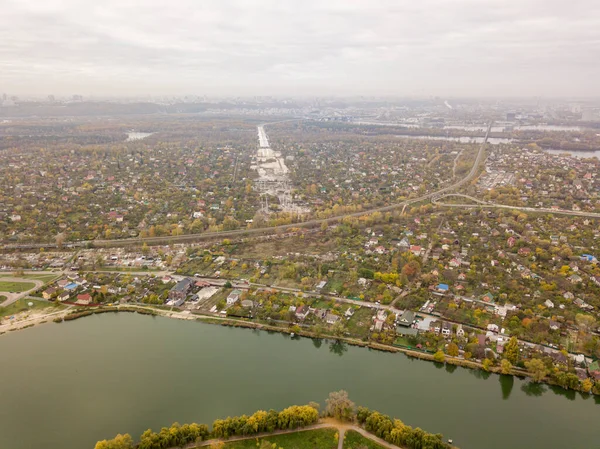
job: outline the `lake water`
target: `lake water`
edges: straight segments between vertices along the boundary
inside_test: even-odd
[[[51,323],[0,337],[0,449],[91,449],[97,440],[128,432],[136,438],[147,428],[159,429],[176,421],[210,423],[216,418],[314,401],[323,402],[330,391],[346,389],[355,402],[399,418],[408,424],[444,434],[463,449],[591,449],[600,441],[600,406],[597,399],[542,386],[534,388],[522,380],[454,367],[437,366],[433,363],[410,359],[401,354],[392,354],[307,339],[292,339],[285,335],[131,314],[105,314],[60,324]]]
[[[396,137],[403,138],[415,139],[424,140],[437,140],[450,141],[464,143],[483,143],[485,137],[469,137],[467,136],[457,137],[435,136],[419,135],[396,135]],[[512,139],[504,138],[499,138],[489,137],[487,142],[494,145],[501,144],[507,144],[512,142]]]
[[[154,133],[136,132],[128,132],[128,137],[125,141],[133,141],[145,139],[147,137],[153,134]]]
[[[578,126],[552,125],[547,125],[542,124],[538,125],[514,125],[512,130],[525,130],[548,131],[580,131],[584,129]],[[456,129],[476,132],[477,131],[483,132],[487,130],[487,125],[481,124],[483,125],[448,125],[444,126],[444,129]],[[492,126],[491,131],[492,133],[497,132],[505,132],[509,125],[503,125],[501,126]]]
[[[547,153],[556,155],[567,154],[573,157],[580,158],[596,158],[600,159],[600,150],[596,151],[568,151],[557,149],[544,149],[543,151]]]

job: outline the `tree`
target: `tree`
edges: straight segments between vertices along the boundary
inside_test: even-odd
[[[547,376],[548,372],[545,365],[542,360],[538,359],[534,359],[525,362],[525,366],[529,372],[532,378],[536,382],[540,382]]]
[[[225,288],[232,288],[232,283],[229,281],[227,281],[224,285]]]
[[[507,359],[503,359],[501,362],[501,370],[503,374],[511,374],[512,368],[513,366],[511,362]]]
[[[513,336],[509,341],[504,348],[504,355],[505,359],[513,365],[517,364],[519,356],[519,349],[518,342],[517,338]]]
[[[493,364],[492,360],[485,358],[482,363],[484,371],[490,371],[490,369]]]
[[[581,313],[578,313],[575,318],[577,324],[580,328],[582,330],[586,332],[592,329],[596,321],[594,317],[593,316]]]
[[[453,357],[457,357],[459,354],[459,349],[457,345],[455,343],[451,342],[452,343],[448,344],[447,351],[446,351],[449,356]]]
[[[433,357],[436,362],[443,363],[445,362],[445,354],[440,350],[436,352]]]
[[[132,437],[128,434],[123,435],[119,434],[113,439],[109,440],[98,441],[95,446],[95,449],[133,449],[134,447]]]
[[[327,415],[331,416],[344,421],[350,421],[353,419],[354,415],[355,404],[348,398],[348,394],[344,389],[337,392],[331,392],[326,402],[326,411]]]

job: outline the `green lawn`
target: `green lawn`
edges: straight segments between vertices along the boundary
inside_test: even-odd
[[[50,274],[40,273],[38,274],[26,274],[18,276],[12,275],[0,275],[0,278],[5,277],[18,278],[20,279],[39,280],[47,283],[59,277],[61,275],[57,274]]]
[[[11,316],[23,311],[29,310],[33,310],[52,309],[52,311],[57,311],[65,308],[65,306],[58,304],[45,301],[40,301],[24,298],[23,298],[6,307],[0,307],[0,317]],[[28,305],[30,302],[34,304],[30,308]]]
[[[18,293],[26,291],[35,288],[35,284],[28,282],[18,282],[0,281],[0,291],[5,292]]]
[[[277,449],[337,449],[337,437],[336,439],[337,430],[333,429],[319,429],[315,430],[298,432],[290,434],[269,437],[263,438],[270,443],[276,444]],[[258,439],[258,444],[256,438],[237,442],[234,442],[225,444],[224,449],[258,449],[263,439]]]
[[[370,332],[370,328],[373,322],[372,319],[374,314],[373,310],[367,307],[362,307],[354,313],[354,315],[347,322],[346,326],[349,332],[354,336],[360,338],[364,338],[368,336]]]
[[[362,435],[355,431],[350,430],[345,433],[344,444],[344,449],[382,449],[384,447],[371,440],[362,436]]]

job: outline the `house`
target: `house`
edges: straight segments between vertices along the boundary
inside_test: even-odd
[[[246,299],[241,302],[242,307],[247,308],[252,308],[254,306],[254,302],[251,300]]]
[[[571,280],[569,281],[574,284],[579,283],[583,281],[583,278],[580,276],[576,274],[574,274],[567,279]]]
[[[434,333],[439,334],[441,330],[441,322],[439,321],[431,321],[429,325],[429,331]]]
[[[319,282],[315,288],[317,289],[315,290],[321,290],[326,286],[327,282],[328,281],[322,281],[320,282]]]
[[[163,277],[162,276],[161,280],[163,284],[166,284],[173,281],[173,278],[171,276],[167,275]]]
[[[328,313],[325,318],[326,323],[329,324],[334,324],[338,322],[340,318],[339,317],[339,316],[329,313]]]
[[[422,247],[417,245],[411,245],[410,250],[415,256],[421,256],[422,254]]]
[[[560,323],[557,322],[552,320],[549,320],[549,327],[550,329],[555,331],[560,329]]]
[[[81,294],[77,295],[77,299],[76,304],[83,305],[88,305],[90,304],[92,300],[92,296],[88,293],[83,293],[85,294]]]
[[[462,326],[462,324],[457,325],[456,336],[460,338],[464,338],[465,334],[465,332]]]
[[[309,307],[305,305],[298,306],[295,312],[295,315],[297,319],[302,320],[306,319],[310,312]]]
[[[548,308],[554,308],[554,303],[549,299],[547,299],[544,303],[544,305]]]
[[[449,285],[447,284],[440,283],[437,287],[437,291],[440,293],[444,294],[447,293],[449,289]]]
[[[43,298],[47,300],[51,299],[53,295],[57,292],[57,289],[55,288],[47,288],[42,294]]]
[[[495,324],[488,324],[487,326],[487,330],[490,331],[495,332],[495,333],[499,332],[499,326]]]
[[[444,337],[450,337],[452,333],[452,327],[450,323],[444,322],[442,325],[442,327],[441,332]]]
[[[228,296],[226,300],[227,305],[232,305],[236,303],[240,298],[242,291],[235,288]]]
[[[70,280],[62,279],[57,282],[57,286],[61,288],[65,288],[70,282],[68,281]]]
[[[68,300],[70,297],[70,296],[68,292],[64,292],[58,295],[60,296],[57,297],[58,301],[62,301],[61,302]]]
[[[354,314],[354,310],[350,306],[346,311],[344,315],[347,318],[349,318],[353,316]]]
[[[412,325],[414,321],[416,316],[414,312],[409,310],[406,310],[401,316],[398,321],[398,325],[406,327],[408,327]]]
[[[174,286],[173,286],[169,292],[169,299],[174,300],[185,299],[190,289],[193,284],[193,280],[189,278],[185,278],[180,281]]]

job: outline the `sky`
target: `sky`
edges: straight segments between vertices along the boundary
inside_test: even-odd
[[[600,0],[170,0],[0,0],[0,93],[46,95],[216,95],[368,95],[421,96],[600,96]]]

